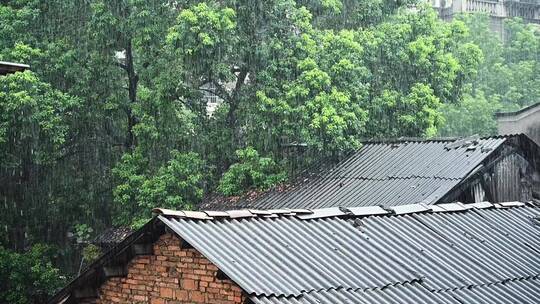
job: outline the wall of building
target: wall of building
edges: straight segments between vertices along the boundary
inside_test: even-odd
[[[498,131],[500,135],[511,134],[515,134],[524,133],[533,140],[536,144],[540,145],[540,104],[514,113],[502,113],[497,116]]]
[[[128,265],[128,273],[126,277],[114,277],[107,280],[99,289],[99,299],[93,299],[84,302],[90,304],[131,303],[169,304],[192,303],[204,303],[223,304],[244,303],[246,298],[239,286],[230,280],[217,278],[218,268],[207,259],[194,249],[187,249],[181,248],[181,242],[177,237],[171,234],[164,234],[154,245],[154,254],[134,257]]]
[[[494,164],[494,166],[490,173],[484,174],[484,182],[487,186],[491,195],[491,200],[496,202],[519,201],[526,202],[532,200],[533,183],[534,175],[538,174],[530,163],[521,155],[514,153],[504,157]]]

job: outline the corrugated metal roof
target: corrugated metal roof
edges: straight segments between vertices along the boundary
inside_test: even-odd
[[[384,215],[356,216],[347,211],[338,216],[303,220],[302,216],[287,212],[272,218],[265,215],[235,219],[224,217],[204,220],[161,215],[160,220],[204,255],[252,297],[255,304],[284,303],[485,303],[493,293],[505,298],[500,303],[526,303],[530,296],[540,297],[538,277],[540,273],[540,228],[534,218],[540,216],[540,209],[533,207],[505,207],[501,205],[477,204],[479,208],[467,206],[460,209],[447,206],[449,211],[413,213],[401,215]]]
[[[539,211],[529,208],[518,208],[505,210],[474,210],[456,213],[416,214],[397,217],[370,217],[363,220],[363,224],[360,228],[365,236],[373,240],[373,246],[381,246],[381,249],[405,262],[422,275],[424,284],[431,290],[444,290],[468,287],[519,278],[527,278],[540,274],[540,256],[535,246],[540,239],[537,228],[527,220],[528,216],[537,215]],[[504,230],[504,225],[513,224],[513,231]],[[524,237],[524,234],[536,234],[536,238]]]
[[[275,297],[253,296],[249,299],[255,304],[310,304],[333,303],[370,304],[415,304],[422,303],[455,304],[485,303],[496,304],[534,304],[538,303],[540,292],[540,278],[532,278],[527,280],[520,280],[510,281],[484,286],[479,286],[468,289],[461,289],[437,293],[431,292],[419,283],[406,283],[402,285],[390,286],[384,289],[368,290],[346,290],[342,289],[305,293],[298,297]]]
[[[17,63],[8,62],[0,61],[0,75],[4,75],[12,73],[19,71],[23,71],[27,69],[29,69],[29,65]]]
[[[323,170],[315,175],[300,178],[290,186],[274,189],[253,198],[248,196],[232,201],[216,200],[210,203],[202,204],[201,208],[208,209],[250,208],[263,209],[286,208],[304,208],[351,207],[381,205],[387,206],[420,203],[432,204],[438,201],[484,161],[491,153],[506,141],[504,136],[466,141],[460,140],[458,147],[451,146],[458,141],[415,141],[372,143],[365,144],[361,149],[330,169]]]
[[[381,289],[365,290],[358,290],[334,289],[315,292],[305,293],[298,297],[271,297],[255,296],[249,297],[254,304],[310,304],[333,303],[368,304],[413,304],[426,303],[449,304],[455,304],[460,303],[448,294],[432,293],[418,282],[413,283],[406,283]]]
[[[530,279],[525,279],[510,281],[467,289],[462,289],[448,292],[446,292],[459,301],[458,303],[479,303],[502,304],[509,304],[524,303],[534,304],[538,303],[540,298],[540,279],[538,277]]]
[[[372,252],[367,240],[351,225],[345,220],[334,218],[309,221],[291,217],[280,217],[276,218],[259,218],[217,221],[202,221],[190,219],[170,219],[162,218],[162,221],[198,250],[249,293],[269,295],[299,295],[303,292],[339,287],[350,288],[375,288],[397,283],[410,281],[421,278],[410,270],[408,266],[393,257],[382,252]]]

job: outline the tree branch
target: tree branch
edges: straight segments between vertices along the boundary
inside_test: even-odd
[[[121,68],[127,72],[128,70],[128,69],[127,65],[119,62],[116,62],[113,64]]]

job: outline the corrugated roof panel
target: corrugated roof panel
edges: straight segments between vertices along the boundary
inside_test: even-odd
[[[390,143],[369,143],[332,168],[320,172],[300,180],[284,190],[271,190],[252,200],[248,198],[242,199],[231,204],[236,208],[272,209],[277,208],[301,208],[354,207],[380,205],[388,206],[418,203],[432,204],[438,201],[456,186],[472,171],[476,168],[497,148],[505,142],[506,137],[496,137],[478,140],[478,147],[471,151],[468,147],[446,148],[448,141],[406,141]],[[231,208],[227,204],[212,203],[203,207],[212,209]]]
[[[247,203],[250,208],[253,204],[258,209],[265,209],[277,207],[296,208],[307,208],[314,209],[340,206],[343,207],[353,207],[379,205],[392,206],[413,203],[432,203],[460,182],[455,180],[439,180],[435,181],[422,178],[411,178],[409,179],[395,179],[386,181],[372,180],[348,180],[344,181],[334,180],[331,184],[328,180],[320,183],[315,182],[311,185],[297,189],[293,189],[287,192],[266,196],[253,203]],[[439,195],[433,196],[436,191]]]
[[[457,290],[449,292],[444,292],[450,295],[461,303],[484,304],[482,303],[505,304],[514,304],[518,303],[523,304],[534,304],[538,303],[540,294],[540,279],[536,278],[521,280],[515,280],[494,284],[483,286],[479,286],[468,289]]]
[[[300,296],[296,297],[261,297],[253,296],[249,299],[255,304],[276,304],[280,303],[295,304],[324,304],[328,303],[369,304],[411,304],[426,303],[449,304],[459,304],[459,302],[447,294],[436,294],[432,293],[419,283],[415,282],[413,283],[407,283],[388,287],[383,289],[367,290],[356,290],[334,289],[304,293]]]
[[[419,278],[402,263],[380,251],[371,251],[371,247],[365,246],[366,241],[356,229],[346,221],[337,218],[310,220],[303,220],[296,218],[250,218],[239,220],[213,221],[200,221],[188,219],[161,219],[181,237],[202,253],[249,293],[269,295],[298,295],[305,291],[342,287],[347,288],[370,288],[414,280]]]
[[[487,303],[494,304],[537,304],[540,293],[540,281],[537,277],[527,280],[517,280],[483,286],[479,286],[468,289],[461,289],[434,293],[429,291],[420,283],[416,283],[391,286],[384,289],[368,290],[345,290],[341,289],[335,290],[333,289],[301,294],[301,296],[288,298],[282,297],[259,297],[253,296],[249,299],[255,304],[329,304],[340,303],[363,304],[412,304],[425,303],[448,304],[483,304]]]
[[[507,213],[499,217],[503,223],[512,222],[515,230],[513,234],[501,233],[499,228],[493,225],[490,210],[472,210],[464,212],[406,215],[399,217],[369,217],[362,219],[362,231],[372,240],[383,239],[395,246],[384,249],[407,261],[418,272],[425,277],[425,283],[430,289],[441,290],[485,284],[512,278],[531,277],[540,271],[540,256],[537,250],[531,248],[532,243],[518,236],[534,228],[531,224],[519,216],[520,208],[498,210],[498,214]],[[538,235],[535,242],[539,241]]]
[[[540,214],[540,209],[529,207],[513,207],[506,209],[473,209],[435,213],[417,213],[401,215],[377,215],[348,219],[336,217],[313,219],[301,219],[302,215],[284,216],[273,218],[254,218],[209,220],[200,220],[184,218],[159,218],[185,240],[202,253],[248,293],[256,296],[258,301],[282,300],[286,297],[295,297],[299,303],[307,299],[318,299],[325,303],[337,303],[324,301],[325,294],[310,298],[304,295],[339,289],[356,291],[363,290],[361,299],[373,303],[384,303],[383,298],[395,304],[388,292],[393,289],[388,286],[401,286],[416,282],[429,292],[440,294],[459,289],[467,289],[510,281],[535,279],[540,273],[540,230],[532,218]],[[428,303],[420,298],[418,289],[408,296],[406,290],[396,289],[396,294],[402,301],[397,303]],[[434,295],[427,298],[432,300],[438,297]]]

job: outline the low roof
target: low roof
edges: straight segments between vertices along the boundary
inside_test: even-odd
[[[349,207],[379,205],[400,205],[414,203],[434,204],[440,200],[477,168],[502,145],[514,136],[498,136],[485,138],[474,137],[459,139],[416,140],[412,139],[372,142],[367,142],[358,150],[334,166],[313,174],[304,174],[288,185],[283,185],[262,193],[249,193],[245,196],[233,198],[214,198],[202,204],[200,209],[211,210],[222,210],[238,208],[272,209],[279,208],[322,208],[338,206]]]
[[[129,227],[112,227],[107,229],[96,237],[91,243],[97,244],[104,247],[111,247],[114,245],[119,243],[134,231]]]
[[[495,204],[485,202],[467,205],[458,203],[435,205],[417,204],[393,207],[335,208],[307,210],[244,210],[221,212],[205,212],[156,210],[159,214],[151,224],[162,223],[207,258],[248,294],[251,302],[258,304],[282,303],[291,304],[336,303],[534,303],[540,295],[540,209],[532,205],[515,202]],[[93,276],[83,276],[88,270],[59,294],[53,304],[66,297],[78,286],[88,286]],[[118,247],[104,259],[112,263],[113,255],[125,251],[125,244]],[[96,277],[102,265],[95,264],[90,267]]]
[[[5,75],[11,73],[13,73],[19,71],[23,71],[30,68],[30,66],[29,65],[16,63],[0,61],[0,75]]]
[[[166,214],[159,218],[180,237],[196,248],[259,303],[271,300],[290,303],[293,297],[309,304],[309,298],[326,297],[331,290],[351,301],[355,298],[363,298],[366,290],[372,293],[395,286],[395,295],[408,292],[435,300],[443,298],[455,304],[456,291],[469,295],[465,290],[519,280],[532,282],[540,273],[540,227],[534,220],[540,213],[539,209],[531,207],[511,208],[522,204],[495,205],[483,203],[472,205],[450,204],[433,207],[425,205],[412,205],[390,208],[393,214],[383,214],[379,209],[327,210],[313,210],[313,214],[269,215],[246,216],[241,218],[226,218],[207,220]],[[517,284],[515,288],[524,288],[525,284]],[[539,288],[538,282],[534,281],[533,287]],[[365,211],[376,214],[367,216]],[[379,296],[392,291],[383,291]]]
[[[504,120],[506,118],[510,119],[514,119],[519,116],[526,116],[531,112],[536,112],[540,110],[540,102],[538,102],[527,106],[515,111],[505,112],[499,112],[495,113],[496,117],[500,120]]]

